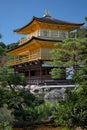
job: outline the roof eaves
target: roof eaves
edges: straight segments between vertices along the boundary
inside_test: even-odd
[[[15,33],[22,30],[23,29],[32,23],[35,19],[35,17],[33,16],[30,22],[24,26],[20,28],[13,30],[14,33],[15,31]]]
[[[7,53],[21,47],[27,44],[33,40],[48,41],[51,42],[62,42],[62,40],[55,40],[47,39],[49,40],[45,39],[44,39],[36,37],[32,36],[34,37],[30,37],[32,38],[30,39],[26,42],[21,45],[18,46],[12,49],[7,51]]]

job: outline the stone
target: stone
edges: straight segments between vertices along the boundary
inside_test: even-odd
[[[45,94],[44,99],[59,99],[60,100],[64,98],[64,95],[65,89],[61,88],[63,89],[56,89],[49,91],[51,92],[46,93],[46,96]]]

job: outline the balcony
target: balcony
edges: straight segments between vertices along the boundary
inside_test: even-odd
[[[29,40],[34,36],[34,37],[38,37],[43,39],[56,40],[63,40],[67,38],[68,38],[68,32],[64,31],[53,30],[41,29],[42,30],[38,30],[30,34],[29,34],[24,38],[20,39],[19,45],[22,45],[23,44]]]
[[[10,57],[12,58],[8,57],[8,61],[7,64],[8,66],[12,66],[24,63],[37,60],[49,60],[50,58],[50,53],[49,52],[47,53],[46,54],[41,52],[41,50],[40,50],[37,52],[34,51],[34,53],[26,55],[16,56]]]

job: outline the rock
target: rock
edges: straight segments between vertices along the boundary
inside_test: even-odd
[[[59,100],[63,99],[65,90],[63,88],[61,89],[56,89],[52,90],[45,95],[44,98],[45,99],[59,99]]]

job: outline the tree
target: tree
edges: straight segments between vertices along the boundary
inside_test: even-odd
[[[0,45],[2,48],[6,48],[6,45],[2,42],[0,42]]]
[[[83,19],[85,19],[86,22],[87,20],[87,16]]]
[[[27,84],[26,80],[24,76],[25,75],[14,73],[13,69],[6,66],[2,66],[4,67],[0,67],[0,108],[3,107],[4,102],[6,104],[7,104],[9,109],[13,109],[14,110],[13,113],[15,117],[16,120],[23,121],[27,121],[29,119],[31,120],[35,118],[33,114],[31,112],[36,113],[34,111],[34,107],[40,104],[39,100],[31,93],[30,93],[29,89],[25,89],[25,87]],[[28,112],[27,114],[26,108],[31,109],[31,111],[33,112],[28,111]],[[24,88],[17,88],[18,85],[22,86]]]
[[[2,42],[0,42],[0,66],[2,66],[6,61],[6,45]]]
[[[87,38],[87,27],[83,27],[83,28],[78,29],[76,33],[77,38]]]
[[[79,126],[85,128],[85,127],[87,128],[87,93],[87,39],[66,39],[64,42],[56,44],[57,48],[52,53],[53,55],[51,64],[54,66],[59,66],[58,70],[56,67],[56,71],[52,70],[51,73],[52,74],[54,74],[53,76],[57,77],[55,75],[60,76],[62,69],[63,68],[71,67],[72,66],[74,70],[74,74],[73,75],[75,83],[78,84],[78,88],[77,86],[73,91],[69,90],[66,90],[65,99],[64,97],[64,102],[59,104],[55,113],[54,114],[55,118],[54,121],[56,125],[62,125],[70,127]]]
[[[7,49],[8,50],[12,49],[18,46],[19,42],[15,43],[8,44],[6,47]]]
[[[0,67],[0,80],[1,86],[5,87],[9,86],[9,88],[13,91],[15,91],[17,87],[17,85],[22,85],[25,89],[25,87],[27,83],[25,76],[22,74],[16,74],[13,69],[6,66],[2,66],[4,67]]]
[[[59,78],[64,71],[66,74],[66,68],[68,68],[72,67],[73,69],[73,71],[77,71],[77,68],[80,68],[81,66],[86,64],[87,60],[87,40],[85,39],[78,39],[74,38],[76,39],[68,38],[70,39],[67,39],[64,41],[60,43],[60,42],[56,44],[56,50],[55,48],[52,52],[52,54],[51,61],[53,61],[48,63],[51,64],[53,66],[55,66],[55,68],[50,72],[53,78]]]
[[[78,126],[78,127],[87,128],[87,122],[86,124],[87,120],[87,87],[83,85],[83,88],[81,85],[80,87],[80,91],[78,91],[79,88],[75,88],[77,89],[73,91],[69,90],[66,90],[66,94],[65,97],[64,102],[57,105],[56,107],[56,111],[54,113],[54,117],[55,117],[54,121],[57,126],[59,125],[63,126],[67,126],[73,128],[73,129]]]
[[[2,38],[2,35],[0,33],[0,38]]]
[[[5,53],[5,49],[0,46],[0,57],[2,57]]]

